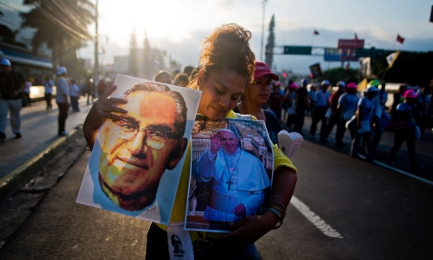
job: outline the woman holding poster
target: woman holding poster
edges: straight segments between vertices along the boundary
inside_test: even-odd
[[[280,226],[285,216],[285,212],[294,190],[297,178],[297,171],[290,160],[274,144],[274,178],[270,195],[266,200],[260,215],[247,216],[234,223],[232,232],[224,234],[206,232],[184,231],[184,224],[190,169],[190,155],[187,153],[169,225],[152,224],[147,235],[147,246],[146,259],[167,259],[180,257],[171,240],[174,234],[182,245],[182,259],[244,259],[251,256],[258,259],[257,253],[253,243],[272,229]],[[251,82],[255,67],[255,57],[249,46],[251,33],[237,24],[228,24],[216,29],[204,42],[200,60],[200,69],[196,78],[189,83],[189,88],[201,90],[202,94],[197,113],[211,120],[218,120],[222,118],[235,118],[236,114],[232,110],[237,104],[247,84]],[[108,99],[114,88],[105,93],[93,106],[84,124],[83,129],[88,144],[91,148],[94,143],[96,134],[103,120],[108,117],[113,117],[113,113],[126,113],[112,106],[117,102],[125,102],[124,100],[115,98]]]

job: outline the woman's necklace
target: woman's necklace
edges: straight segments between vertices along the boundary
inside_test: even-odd
[[[228,185],[228,189],[230,192],[231,185],[235,183],[233,179],[234,176],[235,178],[234,174],[236,171],[241,155],[240,150],[239,153],[236,163],[233,166],[233,163],[231,164],[232,168],[231,166],[229,169],[227,161],[228,162],[225,152],[224,154],[224,158],[226,162],[226,167],[229,173],[229,177],[226,183]],[[235,157],[236,156],[235,154],[232,156],[228,155],[231,157]]]

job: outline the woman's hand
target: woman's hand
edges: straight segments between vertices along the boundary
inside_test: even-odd
[[[116,90],[117,86],[115,86],[105,91],[93,105],[86,118],[83,126],[83,130],[88,146],[92,149],[96,138],[97,132],[100,126],[101,126],[105,119],[110,119],[117,120],[122,118],[114,113],[127,114],[125,113],[129,112],[121,108],[117,107],[118,104],[124,104],[128,101],[123,99],[117,98],[110,98],[110,95]]]
[[[218,237],[223,240],[227,240],[234,243],[241,244],[245,244],[252,243],[256,241],[268,232],[274,228],[277,222],[277,217],[274,213],[269,211],[265,211],[260,215],[247,216],[238,221],[229,225],[234,229],[231,233],[225,234]]]

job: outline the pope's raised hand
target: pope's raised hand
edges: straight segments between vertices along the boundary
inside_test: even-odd
[[[214,135],[210,138],[211,140],[211,149],[210,149],[212,153],[212,154],[216,154],[219,150],[221,148],[222,144],[220,141],[219,136],[220,135],[216,134]]]

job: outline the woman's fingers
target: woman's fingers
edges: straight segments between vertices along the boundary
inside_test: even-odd
[[[116,85],[112,87],[107,90],[100,96],[98,100],[103,100],[108,99],[111,94],[117,89],[117,85]]]

